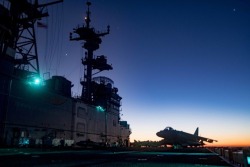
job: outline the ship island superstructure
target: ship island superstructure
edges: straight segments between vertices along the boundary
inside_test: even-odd
[[[35,26],[41,18],[48,16],[48,12],[44,12],[44,7],[63,2],[60,0],[45,4],[38,4],[38,1],[18,0],[20,1],[9,0],[7,4],[0,4],[0,62],[0,144],[3,146],[84,146],[92,145],[101,146],[129,146],[129,138],[131,130],[127,121],[121,121],[120,115],[121,101],[122,97],[118,93],[118,88],[114,87],[114,82],[110,78],[103,76],[99,76],[93,77],[93,73],[97,74],[105,70],[113,70],[112,66],[107,63],[107,59],[105,55],[94,56],[94,51],[98,49],[102,41],[100,38],[110,33],[110,29],[108,25],[107,31],[103,33],[96,32],[90,25],[90,7],[91,3],[87,1],[87,11],[84,25],[74,29],[70,36],[70,41],[84,41],[83,47],[86,51],[85,56],[82,60],[84,67],[84,76],[81,81],[82,89],[82,93],[80,97],[72,97],[71,93],[72,83],[63,76],[53,76],[47,80],[41,81],[36,41]]]

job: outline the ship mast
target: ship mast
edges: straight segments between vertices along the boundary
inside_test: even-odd
[[[85,19],[85,23],[82,27],[78,27],[72,30],[75,30],[70,35],[70,40],[73,41],[85,41],[85,42],[82,47],[86,49],[87,51],[85,54],[85,58],[81,60],[85,68],[84,71],[84,79],[81,83],[83,88],[82,87],[82,92],[81,99],[90,104],[94,103],[93,102],[93,89],[92,82],[93,70],[98,70],[98,72],[100,72],[104,70],[112,70],[112,66],[108,64],[107,65],[107,60],[105,56],[99,56],[96,58],[94,58],[93,54],[95,50],[99,49],[99,45],[102,43],[101,37],[105,36],[105,35],[109,34],[110,30],[110,26],[107,26],[107,31],[102,33],[98,32],[96,32],[94,28],[90,26],[91,19],[90,18],[90,7],[91,3],[87,1],[87,10]],[[73,34],[77,35],[73,37]]]

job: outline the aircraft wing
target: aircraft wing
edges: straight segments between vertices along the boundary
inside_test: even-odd
[[[207,138],[199,136],[197,137],[199,141],[203,141],[211,143],[215,142],[219,142],[216,140]]]

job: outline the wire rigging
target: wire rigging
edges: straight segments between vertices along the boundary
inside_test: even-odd
[[[63,11],[64,13],[63,5],[58,5],[54,7],[49,8],[51,9],[50,14],[47,25],[49,25],[48,27],[48,31],[46,35],[46,56],[45,60],[46,72],[48,71],[50,72],[53,70],[55,70],[56,75],[57,73],[58,68],[59,69],[61,61],[62,56],[63,40],[62,41],[63,35]]]

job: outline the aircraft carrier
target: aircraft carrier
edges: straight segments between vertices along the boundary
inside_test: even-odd
[[[4,1],[0,5],[0,111],[0,146],[38,147],[51,146],[86,146],[90,145],[109,146],[129,146],[129,138],[131,130],[127,121],[120,121],[121,96],[118,93],[118,88],[114,86],[114,81],[104,76],[93,77],[94,74],[113,69],[107,62],[107,57],[103,55],[97,56],[93,54],[99,47],[102,42],[101,38],[110,33],[109,25],[104,33],[95,30],[90,24],[90,7],[91,3],[87,1],[87,9],[84,26],[74,28],[68,41],[77,41],[84,42],[83,47],[86,51],[85,57],[80,61],[84,67],[83,78],[81,81],[82,89],[81,97],[72,97],[71,93],[72,83],[63,76],[53,76],[45,80],[41,76],[41,71],[39,65],[39,60],[36,34],[37,26],[41,26],[41,20],[49,15],[46,8],[63,2],[60,0],[54,1],[44,4],[39,4],[38,0],[10,0]]]

